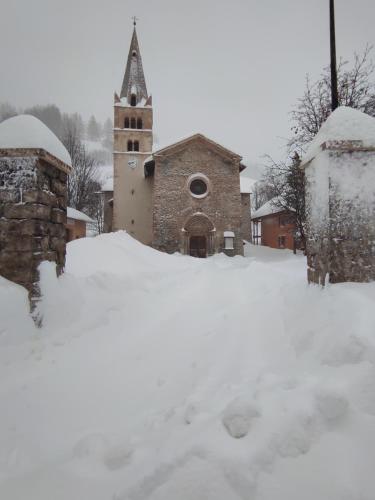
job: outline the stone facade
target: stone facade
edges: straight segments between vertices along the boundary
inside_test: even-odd
[[[197,135],[154,154],[153,229],[153,247],[169,253],[178,252],[188,254],[192,237],[200,236],[206,238],[207,256],[224,250],[229,255],[243,255],[243,235],[241,223],[242,207],[240,189],[240,158],[197,133]],[[203,178],[207,185],[207,194],[201,198],[193,196],[188,186],[192,178]],[[235,234],[233,249],[225,249],[224,231],[231,231]]]
[[[336,141],[323,144],[322,149],[310,162],[305,165],[306,183],[307,239],[308,281],[324,285],[327,279],[330,283],[351,282],[366,282],[375,280],[375,148],[362,148],[360,142],[352,143],[348,141],[340,143]]]
[[[252,238],[251,237],[251,208],[250,193],[241,193],[241,235],[242,239],[246,241],[251,242]]]
[[[66,165],[42,150],[14,150],[0,150],[0,275],[23,286],[28,290],[31,300],[38,295],[38,265],[45,260],[55,262],[57,266],[57,273],[61,273],[65,264],[66,243],[65,238],[67,179],[69,169]]]

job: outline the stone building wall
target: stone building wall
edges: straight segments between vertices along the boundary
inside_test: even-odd
[[[251,214],[250,193],[241,193],[241,236],[243,240],[250,242],[251,240]]]
[[[5,150],[0,150],[0,275],[27,288],[31,298],[37,295],[38,269],[39,264],[44,260],[56,262],[57,272],[61,273],[64,267],[66,247],[65,236],[67,181],[67,173],[56,166],[46,161],[47,155],[37,156],[33,154],[20,156],[11,155]]]
[[[103,198],[103,208],[104,212],[103,217],[104,217],[103,224],[103,232],[106,233],[112,232],[113,222],[113,191],[107,191],[102,193]]]
[[[73,219],[68,218],[65,226],[66,230],[66,241],[67,243],[76,239],[82,238],[86,237],[86,222],[84,221]]]
[[[307,241],[308,275],[309,282],[324,284],[328,278],[329,283],[350,282],[365,282],[375,280],[375,150],[357,150],[347,147],[341,150],[334,147],[330,151],[327,147],[305,167],[306,181]]]
[[[296,227],[293,214],[287,211],[282,211],[277,213],[267,215],[255,220],[261,224],[261,244],[268,247],[278,249],[287,249],[294,250],[294,235]]]
[[[166,154],[155,154],[155,166],[153,200],[153,247],[169,253],[178,252],[186,253],[187,249],[184,229],[195,214],[201,214],[202,229],[208,231],[212,222],[214,230],[208,235],[212,242],[212,247],[208,254],[224,251],[224,231],[231,231],[235,232],[234,250],[226,252],[231,255],[243,255],[243,248],[241,228],[241,203],[239,169],[239,160],[222,155],[202,141],[196,140],[189,143],[182,148]],[[190,192],[188,182],[190,176],[200,173],[207,177],[209,188],[208,196],[202,198],[194,198]]]

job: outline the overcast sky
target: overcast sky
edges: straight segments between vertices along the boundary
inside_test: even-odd
[[[93,113],[101,121],[112,115],[113,91],[120,91],[132,30],[132,15],[139,17],[137,30],[148,90],[153,95],[154,111],[154,129],[159,143],[164,145],[195,132],[202,132],[242,155],[247,161],[260,162],[266,152],[280,159],[284,153],[285,138],[290,135],[289,111],[303,91],[305,76],[308,72],[315,78],[329,61],[328,0],[96,0],[0,0],[0,58],[1,64],[0,101],[9,101],[18,107],[55,102],[65,112],[79,112],[87,119]],[[361,51],[367,43],[375,44],[375,0],[336,0],[337,42],[338,57],[350,58],[355,50]]]

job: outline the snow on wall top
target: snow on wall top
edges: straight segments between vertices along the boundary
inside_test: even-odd
[[[69,153],[61,142],[56,136],[45,124],[35,117],[30,115],[19,115],[8,119],[0,124],[0,148],[6,149],[21,148],[32,148],[43,149],[60,160],[67,165],[71,167],[71,159]]]
[[[82,212],[78,210],[71,207],[67,207],[67,218],[87,222],[94,222],[92,219]]]
[[[270,200],[263,205],[257,210],[253,212],[251,218],[255,219],[284,211],[286,209],[281,207],[277,206],[277,197]]]
[[[322,144],[328,141],[362,141],[364,147],[375,147],[375,119],[360,111],[347,107],[342,106],[336,109],[328,118],[322,126],[310,145],[303,159],[302,164],[305,164],[315,157],[321,149]]]

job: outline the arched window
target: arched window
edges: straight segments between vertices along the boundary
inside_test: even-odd
[[[137,57],[137,52],[134,50],[132,53],[133,58],[134,57]]]
[[[131,94],[131,103],[130,101],[131,106],[136,106],[137,102],[136,94]]]
[[[129,117],[125,117],[124,126],[124,128],[129,128]]]
[[[134,129],[136,128],[136,120],[133,116],[131,119],[131,128]]]
[[[127,151],[133,151],[133,142],[129,140],[127,144]]]
[[[137,121],[137,129],[142,129],[142,124],[143,126],[142,122],[142,118],[138,118]]]
[[[134,141],[134,151],[139,151],[139,141]]]

